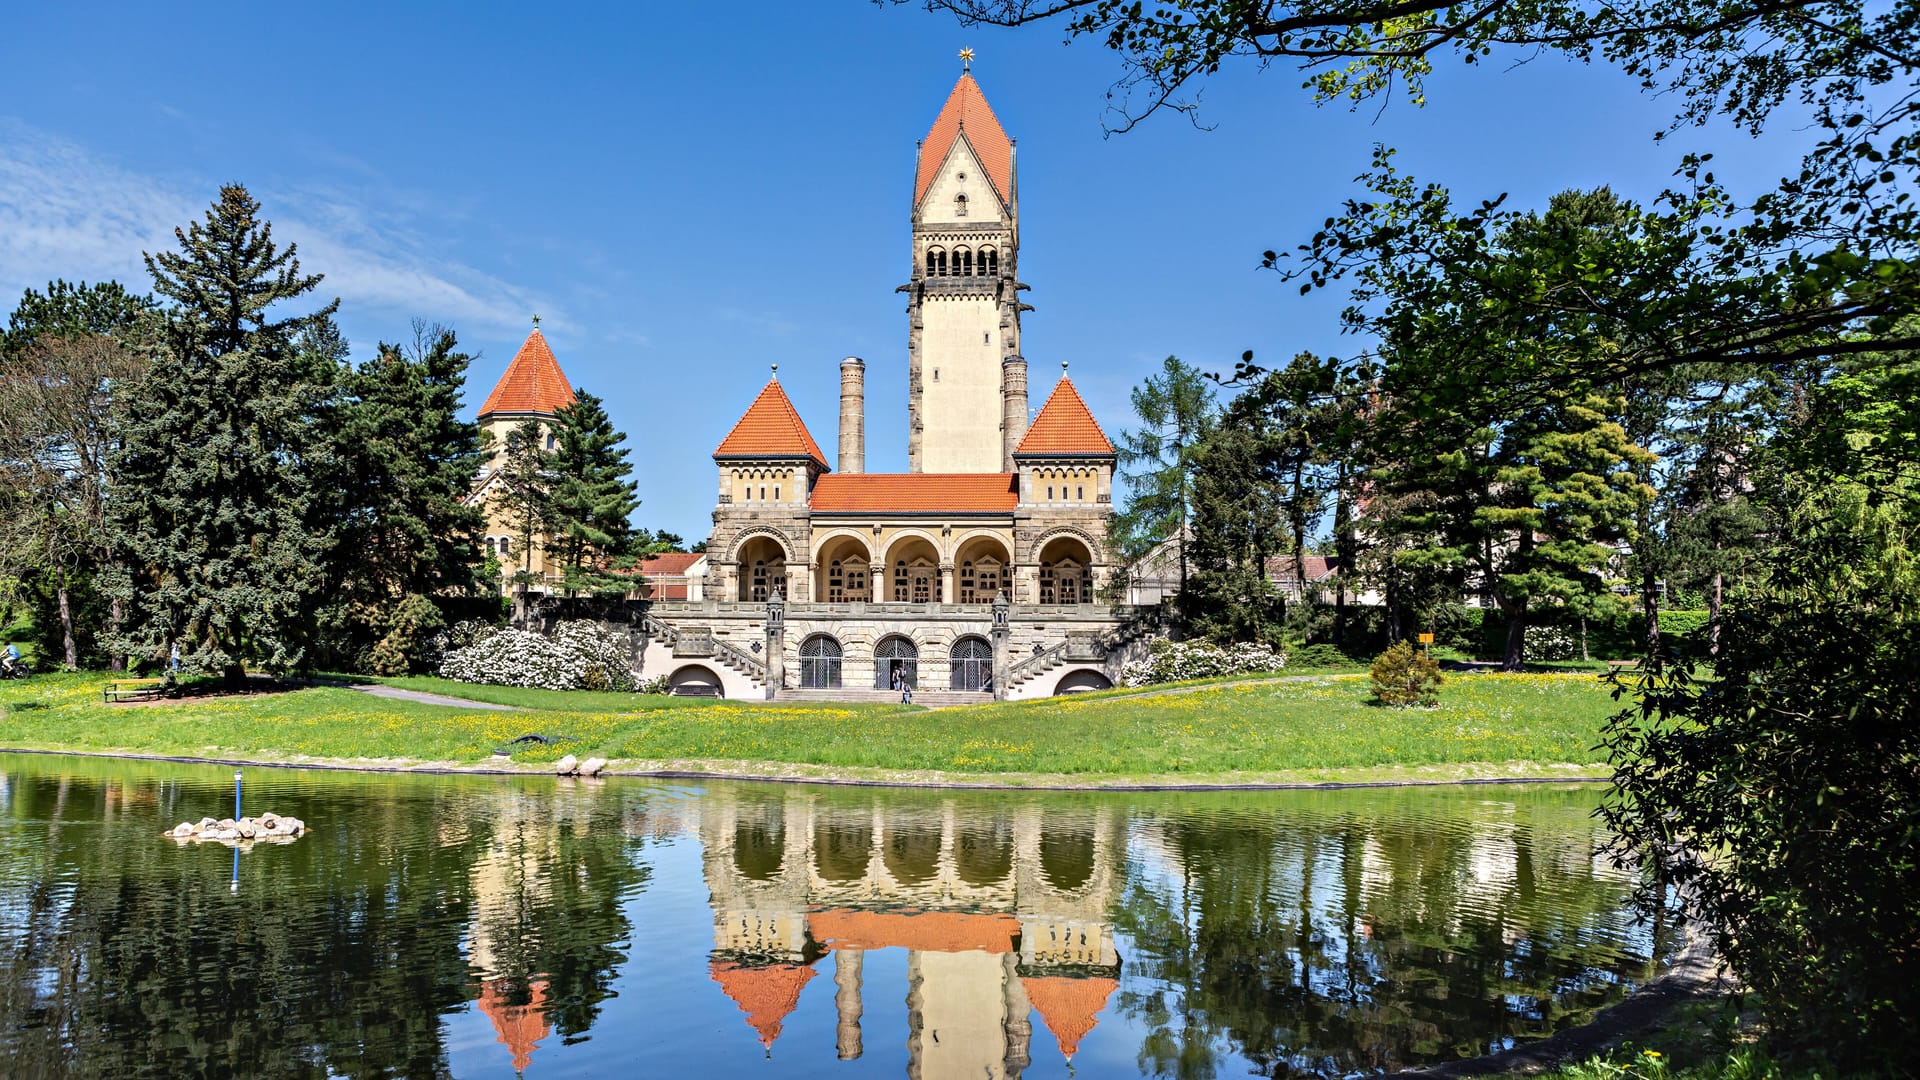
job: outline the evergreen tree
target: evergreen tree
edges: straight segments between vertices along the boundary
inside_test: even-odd
[[[1200,371],[1168,355],[1158,376],[1150,376],[1132,392],[1132,403],[1141,428],[1122,431],[1116,451],[1122,477],[1128,489],[1125,505],[1112,517],[1112,536],[1127,559],[1139,559],[1168,538],[1179,538],[1179,585],[1185,587],[1188,565],[1186,533],[1193,520],[1192,477],[1197,447],[1212,429],[1218,413],[1214,392]]]
[[[377,673],[402,674],[418,663],[421,642],[456,614],[450,609],[480,592],[480,538],[486,524],[480,506],[465,501],[484,456],[481,428],[458,417],[469,356],[459,351],[453,331],[421,324],[409,351],[382,343],[376,356],[347,377],[338,435],[339,490],[347,496],[340,513],[334,595],[338,597],[335,621],[344,624],[354,663],[369,649]]]
[[[575,401],[557,411],[555,422],[556,448],[551,458],[554,481],[552,491],[553,521],[546,548],[562,574],[562,589],[570,599],[583,591],[597,595],[624,594],[633,583],[631,576],[610,573],[616,561],[634,554],[634,533],[630,518],[639,505],[623,434],[615,430],[598,397],[578,390]]]
[[[215,671],[238,683],[250,661],[276,671],[294,668],[305,657],[332,537],[316,524],[317,477],[327,471],[332,440],[326,428],[338,365],[296,345],[296,334],[335,311],[337,300],[316,313],[276,318],[276,306],[311,291],[322,279],[301,274],[294,244],[279,250],[255,200],[238,184],[225,186],[203,220],[175,233],[180,250],[145,257],[158,294],[175,305],[165,313],[155,364],[132,393],[115,464],[118,490],[111,512],[118,546],[129,564],[122,591],[130,606],[120,645],[132,656],[158,661],[176,641],[190,670]]]
[[[1216,431],[1202,443],[1195,456],[1193,482],[1194,520],[1191,548],[1191,575],[1180,599],[1181,610],[1200,633],[1217,640],[1279,642],[1285,602],[1267,575],[1266,560],[1284,544],[1285,527],[1279,478],[1273,474],[1259,435],[1229,407]]]
[[[488,499],[502,514],[512,530],[512,549],[508,554],[514,591],[514,620],[521,623],[526,617],[527,593],[533,581],[532,562],[535,540],[549,534],[554,517],[553,494],[555,480],[549,453],[544,447],[545,432],[539,419],[528,419],[509,429],[502,448],[502,462],[493,479]]]

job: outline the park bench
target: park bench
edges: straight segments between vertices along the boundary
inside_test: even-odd
[[[164,686],[164,680],[156,678],[110,680],[103,688],[103,701],[109,703],[151,700],[161,696]]]
[[[1638,670],[1641,662],[1637,659],[1615,659],[1606,661],[1610,673],[1618,673],[1624,669],[1631,670]]]

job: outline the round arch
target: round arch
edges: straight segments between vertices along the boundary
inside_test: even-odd
[[[884,601],[896,603],[922,603],[943,601],[940,568],[946,556],[939,543],[931,536],[915,530],[896,535],[887,546],[883,562],[885,576],[879,591]]]
[[[831,689],[842,687],[843,650],[840,642],[829,634],[819,633],[806,638],[801,645],[799,653],[800,659],[801,687],[807,689]]]
[[[967,635],[954,640],[949,650],[950,689],[962,691],[980,691],[991,685],[993,666],[993,650],[987,640],[977,635]]]
[[[1105,673],[1096,669],[1078,669],[1065,672],[1057,682],[1053,692],[1055,696],[1112,689],[1114,684]]]
[[[1011,550],[1005,539],[996,533],[985,531],[975,531],[962,536],[954,546],[955,595],[952,602],[964,604],[989,604],[1002,591],[1010,592],[1011,570]]]
[[[697,664],[689,664],[674,670],[669,677],[669,695],[676,696],[724,697],[724,687],[720,677],[710,668]]]
[[[1073,605],[1093,602],[1093,548],[1082,535],[1076,532],[1061,532],[1037,545],[1039,604]]]
[[[918,645],[909,638],[896,634],[881,638],[874,646],[875,688],[880,689],[893,689],[893,678],[897,675],[914,685],[918,686]]]
[[[866,539],[854,532],[837,532],[815,543],[815,600],[820,602],[839,603],[868,601],[872,599],[870,572],[872,561],[871,547]]]

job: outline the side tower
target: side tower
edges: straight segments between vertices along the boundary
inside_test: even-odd
[[[504,584],[517,571],[543,578],[548,573],[544,555],[544,536],[529,538],[521,534],[512,515],[496,503],[495,481],[505,461],[507,434],[524,421],[538,421],[547,450],[553,447],[553,423],[559,409],[575,402],[576,396],[540,329],[535,315],[533,328],[478,411],[477,422],[491,437],[492,454],[482,471],[468,500],[480,503],[487,513],[486,549],[499,560]]]
[[[1017,282],[1018,212],[1014,142],[1006,134],[970,73],[963,72],[918,150],[911,214],[912,275],[902,290],[909,294],[909,469],[918,473],[992,473],[1012,470],[1004,417],[1017,406],[1007,398],[1003,361],[1020,353],[1019,291],[1026,287]],[[1025,418],[1024,393],[1016,409]]]

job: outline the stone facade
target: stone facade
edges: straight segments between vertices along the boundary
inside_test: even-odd
[[[963,75],[919,151],[911,242],[914,271],[909,285],[909,473],[865,473],[864,361],[849,357],[840,364],[839,471],[833,470],[781,387],[776,372],[713,455],[719,478],[703,580],[687,592],[699,600],[656,603],[650,608],[645,674],[667,676],[683,691],[748,696],[890,694],[897,673],[922,692],[1021,697],[1109,686],[1154,629],[1153,611],[1104,602],[1118,560],[1108,541],[1115,453],[1063,369],[1044,408],[1028,422],[1028,364],[1019,355],[1018,219],[1011,145],[970,75]]]

